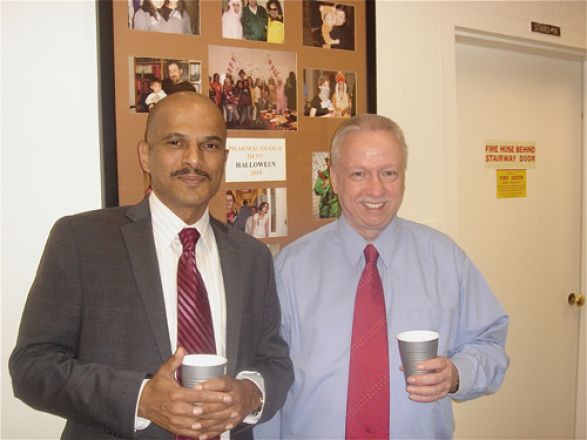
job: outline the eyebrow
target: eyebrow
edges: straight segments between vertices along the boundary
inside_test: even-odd
[[[216,140],[220,142],[225,142],[225,139],[219,136],[213,135],[209,135],[211,136],[206,136],[198,138],[198,143],[214,141]],[[184,134],[177,132],[173,132],[165,135],[159,141],[163,141],[175,138],[185,138],[189,137]]]
[[[208,142],[216,140],[222,143],[226,142],[225,141],[225,139],[221,137],[213,135],[209,135],[211,136],[206,136],[198,139],[199,144],[200,143],[204,142]]]
[[[186,136],[184,134],[176,132],[171,132],[173,133],[168,133],[161,137],[159,141],[164,141],[175,138],[186,138]]]

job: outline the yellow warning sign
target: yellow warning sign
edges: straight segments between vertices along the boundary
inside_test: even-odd
[[[505,198],[526,197],[527,194],[526,189],[526,169],[512,170],[505,170],[499,169],[496,170],[497,190],[497,198]]]

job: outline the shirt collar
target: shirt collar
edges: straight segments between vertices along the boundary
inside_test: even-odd
[[[399,240],[400,232],[400,220],[395,216],[387,227],[372,241],[367,241],[355,230],[350,225],[342,213],[337,223],[337,235],[344,252],[353,264],[357,264],[363,256],[365,245],[372,243],[376,247],[381,258],[387,267],[391,262],[392,256]]]
[[[179,239],[178,235],[181,230],[187,227],[193,227],[197,229],[200,234],[200,238],[199,242],[203,242],[208,249],[211,241],[213,238],[213,233],[210,226],[210,217],[208,207],[205,211],[201,218],[194,224],[188,225],[181,219],[157,197],[154,191],[150,191],[149,200],[153,226],[161,238],[163,242],[167,243],[171,245],[175,245],[179,243]]]

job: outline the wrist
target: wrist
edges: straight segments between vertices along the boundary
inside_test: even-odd
[[[451,387],[449,391],[450,394],[454,394],[454,393],[458,392],[460,383],[458,370],[454,364],[452,366],[453,374],[452,378]]]
[[[247,414],[253,415],[257,413],[262,409],[263,405],[263,395],[261,391],[257,385],[251,380],[244,378],[239,380],[241,380],[242,384],[245,388],[245,392],[248,397]]]

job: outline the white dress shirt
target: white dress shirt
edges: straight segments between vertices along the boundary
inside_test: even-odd
[[[209,223],[209,214],[208,209],[194,225],[187,225],[178,217],[151,192],[149,198],[154,238],[160,273],[172,352],[177,349],[177,273],[178,261],[182,251],[182,247],[179,237],[179,233],[183,228],[194,227],[200,232],[200,237],[197,242],[195,251],[197,267],[202,277],[208,294],[215,336],[215,341],[218,355],[225,356],[226,309],[225,292],[217,244],[211,227]]]
[[[194,226],[200,234],[195,251],[197,267],[201,275],[208,294],[214,331],[217,354],[226,357],[226,304],[225,291],[218,249],[213,230],[210,225],[210,218],[208,209],[194,225],[187,225],[156,196],[155,192],[151,191],[149,198],[154,240],[158,261],[171,347],[173,354],[177,347],[177,273],[178,261],[183,249],[179,237],[180,230]],[[261,391],[264,399],[265,395],[263,378],[258,372],[248,371],[238,372],[237,379],[247,379],[253,381]],[[149,426],[150,421],[136,416],[135,429],[142,430]],[[262,410],[243,419],[245,423],[254,424],[260,419],[262,412]],[[230,434],[226,431],[220,438],[228,439]],[[142,387],[139,393],[139,399],[142,392]]]

